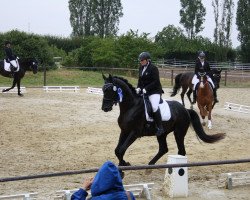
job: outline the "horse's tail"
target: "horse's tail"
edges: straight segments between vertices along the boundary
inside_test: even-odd
[[[200,121],[199,115],[193,110],[189,109],[187,109],[189,113],[191,118],[191,122],[194,129],[198,137],[204,142],[208,143],[212,143],[216,142],[225,138],[225,133],[219,133],[211,135],[207,135],[204,130]]]
[[[182,74],[181,72],[180,74],[178,74],[175,78],[175,84],[173,88],[173,93],[172,91],[171,97],[175,96],[180,88],[181,87],[180,82],[180,78]]]

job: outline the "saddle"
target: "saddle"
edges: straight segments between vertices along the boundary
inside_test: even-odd
[[[168,121],[171,117],[170,109],[168,103],[164,100],[161,98],[160,97],[159,108],[161,113],[162,121]],[[155,121],[153,119],[153,111],[151,103],[148,96],[147,95],[143,95],[143,97],[145,109],[146,120],[149,122]]]
[[[20,68],[19,63],[17,58],[16,60],[17,64],[17,68],[16,68],[13,66],[11,64],[9,60],[4,59],[4,70],[8,72],[18,72]],[[16,71],[13,71],[14,70]]]

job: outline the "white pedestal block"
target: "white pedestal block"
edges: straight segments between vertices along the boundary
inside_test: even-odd
[[[165,177],[164,182],[164,187],[165,193],[169,195],[169,197],[187,197],[188,195],[188,171],[187,167],[183,167],[181,168],[170,168],[166,169]],[[169,155],[167,164],[174,164],[187,163],[187,158],[186,156],[176,155]]]

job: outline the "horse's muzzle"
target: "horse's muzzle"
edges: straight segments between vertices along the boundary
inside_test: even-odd
[[[111,107],[109,106],[110,107],[104,106],[102,106],[102,109],[104,112],[108,112],[112,110],[112,105]]]

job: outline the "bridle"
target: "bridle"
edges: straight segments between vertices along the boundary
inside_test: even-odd
[[[117,89],[117,85],[116,87],[113,83],[106,83],[105,85],[104,83],[103,90],[103,94],[105,94],[105,91],[106,91],[112,87],[112,89],[115,93],[116,95],[118,94],[117,98],[109,98],[105,97],[105,95],[103,97],[103,101],[107,102],[111,102],[112,106],[114,103],[115,105],[120,102],[118,91],[120,88]]]

